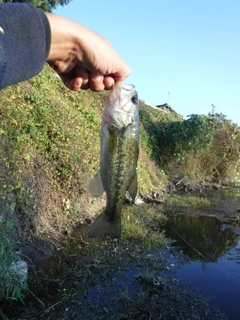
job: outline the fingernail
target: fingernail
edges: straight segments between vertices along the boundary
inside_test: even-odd
[[[99,74],[91,74],[91,79],[94,81],[102,81],[103,79],[103,75]]]

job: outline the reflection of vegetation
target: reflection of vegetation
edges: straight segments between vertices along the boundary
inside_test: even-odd
[[[217,260],[227,247],[234,247],[237,243],[238,237],[235,233],[233,228],[228,227],[214,217],[209,217],[201,216],[197,217],[187,216],[178,216],[169,221],[169,223],[166,227],[166,231],[167,235],[173,239],[177,239],[177,245],[183,248],[184,252],[190,257],[194,260],[206,260],[196,251],[198,251],[205,257],[212,262]]]

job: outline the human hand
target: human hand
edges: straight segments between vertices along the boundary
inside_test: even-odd
[[[64,84],[71,90],[90,89],[94,91],[111,90],[116,82],[123,82],[130,74],[130,69],[127,64],[123,61],[107,40],[101,36],[87,28],[77,23],[62,17],[50,13],[46,13],[51,29],[51,39],[50,52],[48,58],[48,62],[60,76]]]

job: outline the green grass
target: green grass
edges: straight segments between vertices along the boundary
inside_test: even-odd
[[[122,234],[122,238],[126,240],[137,239],[142,247],[150,250],[154,248],[161,247],[164,243],[165,239],[164,237],[164,233],[162,233],[162,227],[166,221],[166,217],[155,209],[150,207],[146,205],[147,206],[140,206],[124,207],[123,210],[122,226],[123,228]]]
[[[16,246],[10,234],[13,230],[14,226],[14,221],[12,220],[0,224],[0,284],[0,299],[5,298],[11,301],[20,299],[22,300],[24,296],[25,292],[27,288],[25,281],[21,280],[21,278],[16,272],[11,269],[11,263],[21,260],[19,256],[16,252]]]
[[[189,207],[200,208],[210,207],[211,205],[210,199],[193,196],[179,195],[174,194],[167,198],[166,203],[166,204],[171,205],[176,205]]]

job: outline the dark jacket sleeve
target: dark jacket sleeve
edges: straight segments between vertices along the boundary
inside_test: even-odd
[[[6,3],[4,4],[0,4],[0,25],[2,32],[0,35],[0,89],[31,78],[36,75],[42,70],[43,66],[47,59],[50,50],[51,34],[49,22],[45,14],[30,4],[26,3]]]

